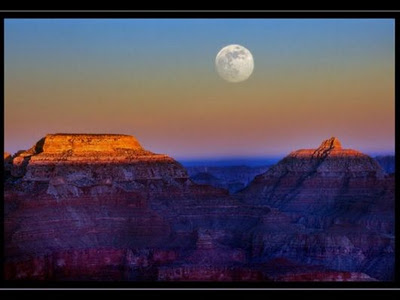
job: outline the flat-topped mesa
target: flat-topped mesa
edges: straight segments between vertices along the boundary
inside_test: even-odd
[[[145,151],[140,144],[133,136],[114,134],[48,134],[45,138],[41,140],[35,145],[37,152],[44,152],[50,154],[64,153],[67,151],[72,151],[77,154],[89,154],[92,152],[96,152],[107,153],[121,151]]]
[[[154,156],[155,154],[144,149],[140,144],[133,136],[113,134],[49,134],[40,140],[30,149],[17,156],[23,157],[32,156],[33,161],[50,161],[54,160],[69,161],[87,161],[122,160],[139,156]]]
[[[14,164],[18,164],[21,161],[29,159],[31,163],[44,163],[56,161],[70,163],[98,163],[110,161],[111,162],[125,162],[143,158],[147,160],[173,160],[166,155],[153,153],[143,148],[134,136],[115,134],[48,134],[27,151],[23,151],[15,155]]]
[[[62,177],[66,174],[76,174],[67,178],[84,177],[91,181],[95,182],[95,178],[112,177],[114,181],[122,181],[143,180],[159,178],[187,178],[188,176],[185,169],[169,156],[162,154],[156,154],[146,150],[140,144],[133,136],[113,134],[48,134],[28,150],[17,153],[13,159],[11,174],[15,177],[22,177],[26,181],[48,181],[56,177]]]

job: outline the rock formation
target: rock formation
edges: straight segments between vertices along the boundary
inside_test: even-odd
[[[19,152],[13,159],[10,169],[12,175],[6,179],[5,201],[6,277],[26,279],[73,279],[77,277],[87,279],[100,278],[104,280],[125,279],[139,280],[147,278],[157,279],[157,274],[153,272],[158,265],[184,255],[195,248],[198,228],[209,229],[217,228],[227,231],[224,243],[233,245],[244,229],[255,226],[264,210],[259,210],[242,204],[229,196],[227,191],[207,186],[196,185],[191,182],[185,169],[173,159],[165,155],[155,154],[142,148],[136,139],[130,136],[118,135],[55,134],[46,136],[28,150]],[[85,261],[90,261],[90,267],[86,266]]]
[[[5,279],[72,280],[203,280],[222,281],[381,280],[393,280],[394,241],[393,224],[394,176],[388,176],[373,159],[355,150],[343,149],[337,139],[333,138],[322,143],[318,150],[297,150],[261,175],[257,176],[248,187],[233,197],[224,189],[193,183],[184,168],[172,158],[145,150],[134,137],[123,135],[53,134],[43,138],[27,151],[20,151],[13,156],[4,153],[5,185],[4,219],[5,233]]]
[[[258,176],[241,194],[243,201],[254,204],[263,204],[278,208],[283,211],[298,212],[309,212],[330,209],[339,202],[349,199],[353,202],[365,201],[372,198],[377,198],[384,191],[385,173],[376,161],[370,157],[355,150],[342,148],[338,139],[332,138],[325,141],[316,149],[306,149],[294,151],[266,172]]]
[[[244,203],[260,206],[266,206],[276,209],[276,220],[271,224],[267,223],[254,230],[253,249],[254,257],[263,260],[284,257],[298,263],[305,263],[315,265],[323,265],[334,270],[359,271],[367,271],[371,261],[375,263],[374,272],[370,269],[368,274],[373,277],[387,280],[393,278],[394,246],[394,176],[388,176],[374,159],[355,150],[343,149],[338,139],[334,137],[325,141],[316,149],[297,150],[291,153],[266,172],[260,175],[245,189],[236,195]],[[270,218],[274,215],[270,214],[266,218]]]

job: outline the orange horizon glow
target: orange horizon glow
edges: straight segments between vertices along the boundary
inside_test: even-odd
[[[5,151],[13,153],[21,149],[27,149],[47,134],[60,132],[71,133],[110,133],[134,135],[147,150],[178,158],[286,155],[296,149],[317,147],[322,141],[332,136],[337,136],[345,147],[368,153],[394,153],[395,114],[394,109],[394,22],[390,20],[327,20],[281,21],[255,20],[240,24],[243,32],[236,40],[252,52],[255,63],[254,73],[247,81],[237,84],[228,83],[219,78],[213,66],[213,61],[219,49],[229,42],[217,37],[225,32],[224,22],[201,20],[185,23],[185,19],[162,23],[168,30],[148,22],[92,23],[88,21],[68,26],[68,20],[40,21],[5,20]],[[275,31],[274,22],[283,24],[279,33]],[[161,31],[169,37],[162,40]],[[228,24],[236,27],[235,19]],[[29,38],[31,34],[36,34],[36,39]],[[125,39],[132,36],[130,43]]]

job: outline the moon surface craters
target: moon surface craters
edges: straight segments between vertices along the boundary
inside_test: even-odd
[[[230,82],[240,82],[244,81],[249,78],[253,71],[254,67],[254,62],[253,57],[250,51],[244,47],[240,45],[228,45],[220,50],[216,57],[215,61],[216,69],[219,75],[224,79]]]

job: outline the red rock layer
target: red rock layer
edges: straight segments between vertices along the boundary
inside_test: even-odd
[[[260,176],[235,199],[225,190],[192,183],[185,169],[170,157],[153,153],[142,148],[134,137],[119,135],[76,135],[60,134],[46,136],[27,151],[21,151],[11,158],[5,154],[5,169],[9,171],[5,178],[5,279],[71,280],[226,280],[369,280],[368,276],[383,280],[393,279],[394,242],[393,227],[394,177],[386,175],[373,159],[357,151],[342,149],[339,141],[333,138],[322,143],[317,150],[297,150]],[[294,265],[287,265],[282,259],[290,260]]]
[[[206,186],[195,185],[189,180],[186,170],[170,157],[153,153],[142,148],[133,137],[116,135],[48,135],[27,151],[21,151],[13,158],[11,166],[12,174],[6,181],[5,201],[6,279],[54,279],[58,280],[86,278],[112,280],[139,280],[144,277],[156,281],[159,262],[154,258],[166,252],[175,257],[187,257],[190,262],[198,254],[219,258],[224,258],[228,265],[238,261],[243,263],[244,251],[224,247],[196,248],[196,241],[201,244],[197,232],[199,228],[221,228],[225,240],[232,240],[245,228],[250,228],[257,223],[262,211],[242,204],[229,196],[227,191]],[[129,258],[131,249],[138,249],[142,258]],[[110,258],[110,263],[103,262],[102,255]],[[62,269],[58,263],[60,259],[65,261]],[[135,267],[130,263],[132,259],[140,265]],[[241,224],[241,230],[236,230],[237,224]],[[170,263],[166,257],[164,263]]]

